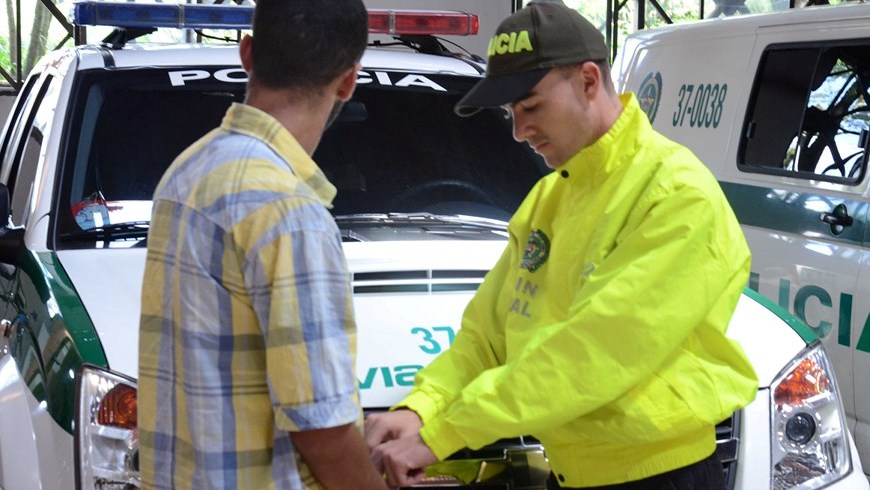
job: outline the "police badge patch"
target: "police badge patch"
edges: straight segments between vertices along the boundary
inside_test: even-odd
[[[647,115],[651,123],[654,121],[658,108],[662,90],[662,78],[660,72],[651,72],[646,76],[637,92],[637,98],[642,109]]]
[[[526,269],[533,273],[542,266],[547,260],[549,253],[550,241],[546,234],[540,230],[532,230],[529,235],[520,267]]]

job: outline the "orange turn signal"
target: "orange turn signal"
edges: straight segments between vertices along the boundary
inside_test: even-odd
[[[795,406],[814,396],[830,391],[829,380],[824,370],[812,358],[804,358],[777,387],[774,394],[774,400],[777,406],[788,405]]]
[[[102,425],[117,427],[132,430],[136,428],[137,424],[137,389],[124,384],[117,384],[108,392],[100,403],[97,415],[97,422]]]

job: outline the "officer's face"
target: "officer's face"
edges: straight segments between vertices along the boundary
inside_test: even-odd
[[[553,69],[523,98],[506,106],[513,118],[513,136],[518,141],[525,141],[538,153],[543,156],[548,166],[554,168],[560,166],[582,149],[595,141],[595,129],[597,125],[586,94],[579,67],[568,69]]]

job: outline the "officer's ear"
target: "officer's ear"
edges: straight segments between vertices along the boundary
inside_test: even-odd
[[[574,75],[575,83],[578,83],[581,89],[587,98],[593,98],[598,91],[604,89],[601,70],[597,63],[593,61],[586,61],[578,66]]]

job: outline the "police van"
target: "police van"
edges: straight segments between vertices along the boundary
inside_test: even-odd
[[[74,7],[76,24],[122,26],[101,43],[57,51],[42,60],[25,83],[0,136],[0,215],[8,218],[0,230],[0,485],[1,489],[139,488],[136,386],[139,306],[153,188],[180,150],[217,125],[230,103],[243,100],[246,77],[235,44],[158,45],[136,42],[134,36],[157,27],[244,29],[250,20],[251,8],[232,6],[83,2]],[[478,57],[446,48],[439,36],[474,33],[478,17],[460,12],[380,11],[370,11],[370,29],[394,40],[366,50],[355,94],[323,137],[314,158],[339,190],[332,212],[341,231],[350,271],[359,330],[357,374],[364,411],[385,410],[407,394],[416,372],[449,347],[460,324],[462,310],[507,243],[506,222],[530,188],[548,170],[541,159],[511,137],[510,122],[497,110],[484,111],[472,118],[457,118],[452,108],[485,72]],[[747,288],[730,323],[729,335],[742,343],[760,379],[756,400],[717,427],[718,450],[730,489],[869,488],[848,429],[834,367],[816,333],[773,302]],[[468,448],[429,468],[420,488],[541,489],[548,473],[545,449],[534,438],[518,435],[482,448]]]
[[[715,173],[745,231],[753,255],[750,287],[794,314],[822,339],[838,378],[848,422],[865,467],[870,462],[870,272],[870,176],[867,172],[870,117],[870,5],[854,4],[710,20],[639,32],[629,37],[615,61],[614,72],[619,90],[636,92],[656,130],[690,147]]]

